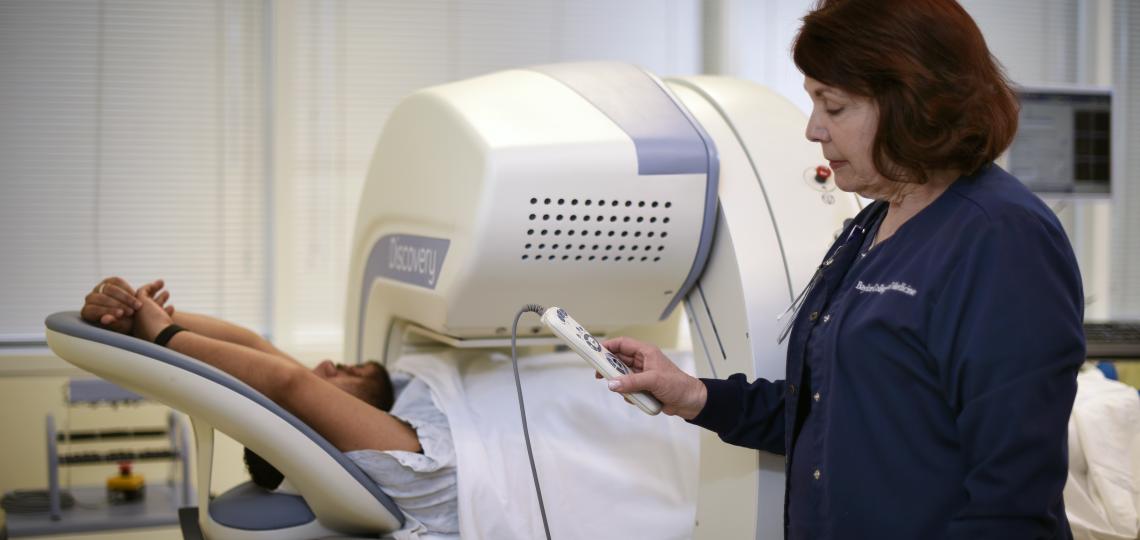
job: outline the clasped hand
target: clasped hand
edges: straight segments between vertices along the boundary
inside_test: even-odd
[[[132,335],[150,341],[164,328],[171,323],[175,311],[173,304],[168,304],[170,293],[164,289],[164,281],[159,279],[135,289],[121,277],[109,277],[99,282],[85,298],[85,302],[80,314],[85,321],[119,333]]]

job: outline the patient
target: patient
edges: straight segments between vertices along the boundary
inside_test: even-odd
[[[376,361],[357,366],[342,366],[325,359],[311,370],[247,328],[206,316],[173,310],[161,279],[135,289],[119,277],[103,279],[86,297],[81,316],[87,322],[153,342],[171,324],[184,328],[168,339],[167,347],[216,367],[248,384],[313,428],[364,470],[405,512],[432,532],[458,533],[458,516],[454,449],[446,417],[435,404],[426,384],[402,372],[391,375]],[[273,490],[283,481],[280,473],[247,448],[245,460],[256,484]]]

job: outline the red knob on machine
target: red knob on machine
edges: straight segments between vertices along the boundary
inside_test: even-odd
[[[816,174],[814,179],[819,183],[826,183],[831,176],[832,172],[828,167],[823,165],[820,165],[815,168]]]

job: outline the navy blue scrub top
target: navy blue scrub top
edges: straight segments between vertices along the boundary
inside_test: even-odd
[[[787,538],[959,539],[1071,538],[1061,495],[1067,475],[1067,424],[1076,392],[1076,372],[1085,358],[1082,280],[1069,242],[1054,213],[1012,176],[993,164],[972,175],[960,178],[887,240],[867,251],[886,206],[882,201],[869,205],[846,227],[828,253],[797,316],[789,341],[785,380],[747,382],[742,373],[724,380],[704,379],[709,401],[693,423],[717,432],[723,441],[787,456],[785,522]]]

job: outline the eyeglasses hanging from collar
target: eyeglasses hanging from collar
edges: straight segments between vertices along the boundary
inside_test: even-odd
[[[789,336],[799,312],[804,302],[821,278],[824,270],[834,264],[837,259],[847,251],[858,251],[858,247],[862,242],[868,228],[858,224],[853,224],[851,229],[844,241],[832,254],[819,265],[807,285],[793,300],[790,305],[782,314],[777,317],[777,321],[782,323],[777,338],[777,344],[782,344]]]

